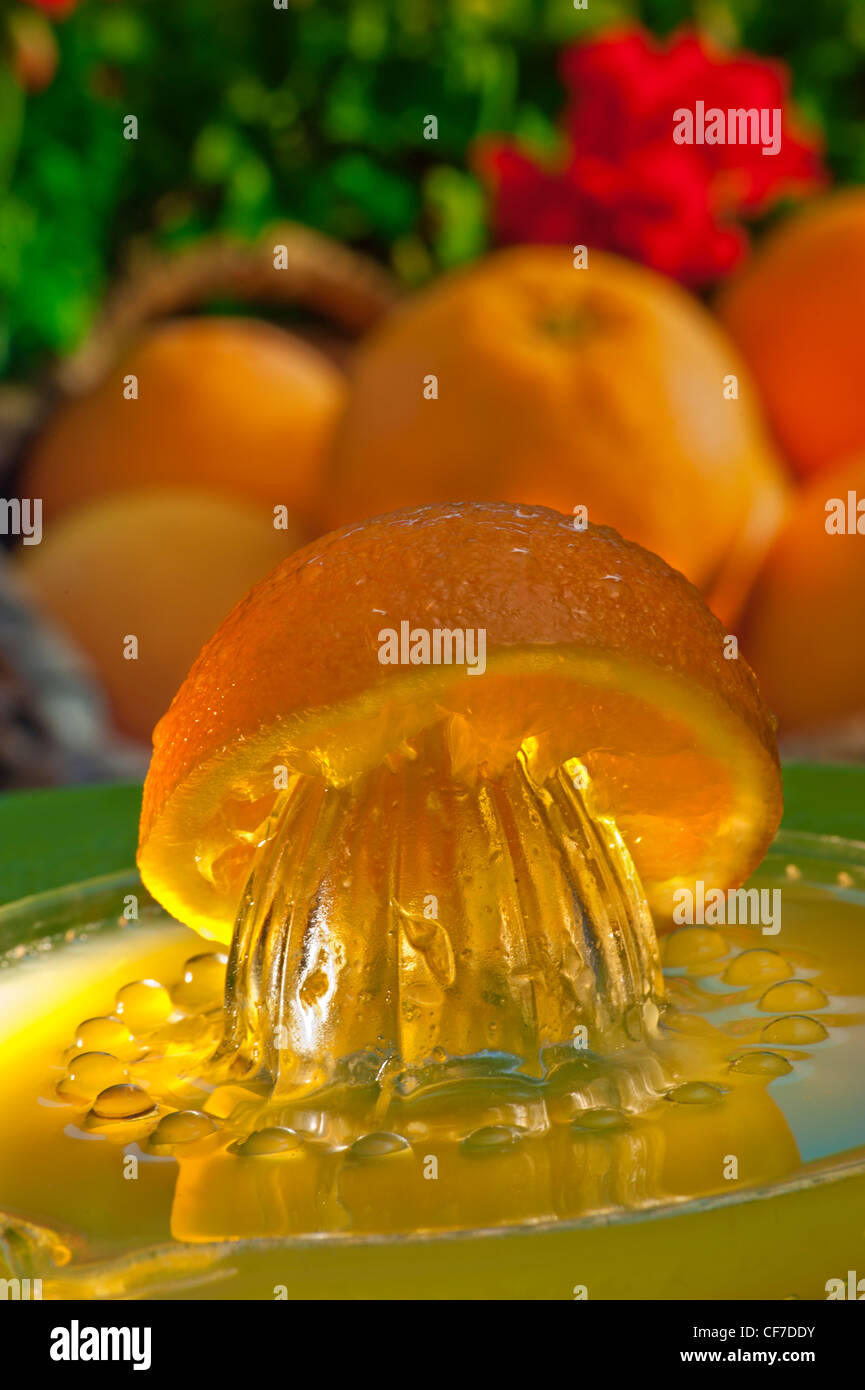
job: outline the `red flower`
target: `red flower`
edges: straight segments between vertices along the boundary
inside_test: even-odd
[[[12,12],[8,21],[13,70],[20,84],[27,92],[38,93],[50,84],[56,71],[58,59],[58,46],[53,29],[41,15],[28,10],[19,9]]]
[[[54,19],[62,19],[69,15],[76,8],[77,0],[26,0],[27,3]]]
[[[618,163],[592,156],[574,157],[561,171],[546,170],[509,145],[488,145],[483,154],[483,170],[496,188],[495,222],[498,241],[506,243],[579,243],[617,251],[689,284],[705,283],[729,271],[741,255],[745,239],[740,229],[718,223],[706,193],[706,179],[695,159],[687,163],[675,147],[652,147],[633,151]]]
[[[792,131],[786,74],[782,65],[748,56],[733,57],[712,49],[698,36],[686,32],[663,46],[641,31],[629,31],[569,48],[562,56],[561,73],[570,98],[563,117],[568,148],[557,168],[542,167],[508,141],[488,142],[479,150],[479,167],[493,190],[493,226],[500,241],[571,241],[619,251],[694,286],[705,283],[732,269],[747,241],[735,215],[764,207],[771,198],[793,188],[811,189],[825,178],[815,145]],[[762,143],[675,143],[676,112],[714,109],[782,112],[778,153],[764,156]]]

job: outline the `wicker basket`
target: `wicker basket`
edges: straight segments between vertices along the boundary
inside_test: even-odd
[[[21,467],[31,440],[49,414],[66,398],[92,389],[145,324],[200,308],[219,298],[242,304],[299,307],[318,318],[321,329],[301,330],[338,361],[345,362],[352,338],[364,333],[390,310],[397,297],[395,282],[377,263],[319,234],[291,223],[277,223],[251,244],[219,236],[206,238],[180,253],[162,254],[143,244],[131,247],[125,269],[88,338],[74,354],[54,365],[37,384],[0,387],[0,492],[4,498],[16,496]],[[77,653],[28,603],[4,554],[0,550],[0,789],[143,776],[148,752],[120,739],[111,729],[101,693]],[[282,248],[278,268],[275,263],[275,248]]]

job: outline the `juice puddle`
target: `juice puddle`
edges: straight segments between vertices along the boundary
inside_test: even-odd
[[[577,1287],[593,1298],[825,1298],[825,1283],[865,1264],[865,895],[856,860],[818,863],[810,837],[784,837],[751,883],[782,888],[784,926],[776,937],[749,927],[684,928],[665,943],[666,1003],[656,1041],[601,1058],[575,1047],[547,1049],[541,1074],[529,1075],[504,1053],[440,1061],[395,1089],[374,1071],[374,1054],[359,1054],[350,1082],[327,1097],[286,1096],[268,1105],[257,1083],[214,1074],[205,1063],[223,1032],[219,964],[197,936],[148,907],[137,924],[57,944],[0,972],[5,1132],[0,1157],[0,1205],[6,1217],[0,1252],[13,1277],[42,1277],[44,1297],[461,1297],[572,1298]],[[135,1040],[106,1020],[122,987],[144,978],[159,981],[172,995],[147,986],[121,995]],[[93,1092],[107,1085],[122,1088],[93,1115]],[[71,1064],[79,1052],[110,1052],[116,1059]],[[88,1098],[57,1094],[58,1084],[91,1090]]]

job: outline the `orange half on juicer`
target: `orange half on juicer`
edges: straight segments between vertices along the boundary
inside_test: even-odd
[[[481,503],[430,507],[386,516],[332,534],[285,560],[237,606],[202,652],[157,730],[142,813],[139,864],[147,888],[180,920],[231,946],[224,1037],[213,1063],[222,1076],[255,1086],[267,1105],[350,1095],[354,1084],[373,1090],[379,1119],[393,1097],[425,1085],[437,1093],[459,1059],[493,1070],[507,1057],[528,1077],[544,1078],[556,1050],[578,1042],[597,1057],[647,1042],[656,1032],[663,991],[652,911],[665,916],[678,886],[699,879],[720,889],[740,884],[761,860],[781,818],[780,776],[772,723],[747,664],[725,656],[725,632],[694,587],[657,557],[604,527],[575,528],[574,521],[545,508]]]

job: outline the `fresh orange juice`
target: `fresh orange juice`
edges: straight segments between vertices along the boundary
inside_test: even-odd
[[[783,925],[775,937],[749,926],[683,926],[666,936],[658,1027],[605,1053],[571,1044],[548,1050],[539,1070],[490,1047],[471,1057],[445,1058],[393,1080],[372,1054],[358,1056],[339,1084],[279,1097],[248,1078],[224,1075],[222,988],[226,957],[149,905],[126,927],[92,923],[93,911],[128,899],[131,883],[82,894],[76,925],[13,957],[1,985],[5,1031],[4,1110],[17,1118],[0,1155],[0,1185],[5,1213],[4,1259],[11,1277],[42,1278],[44,1297],[504,1297],[573,1298],[780,1297],[825,1298],[827,1283],[861,1263],[861,1217],[865,1212],[865,954],[865,860],[861,846],[783,835],[750,885],[781,893]]]

